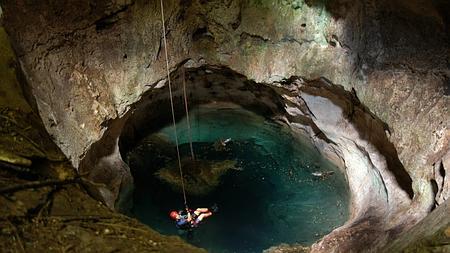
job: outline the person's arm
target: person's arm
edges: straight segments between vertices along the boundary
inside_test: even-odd
[[[192,217],[190,212],[188,208],[186,208],[187,216],[187,220],[188,222],[192,221]]]

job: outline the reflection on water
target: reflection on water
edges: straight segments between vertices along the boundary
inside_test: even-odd
[[[241,109],[232,109],[222,110],[202,108],[191,112],[194,148],[197,159],[216,161],[232,160],[236,162],[235,169],[229,170],[220,177],[220,183],[206,195],[197,196],[187,195],[190,208],[207,207],[217,202],[221,211],[211,217],[195,231],[192,237],[181,234],[186,240],[211,252],[250,252],[260,252],[264,249],[283,243],[295,243],[310,244],[344,223],[348,217],[348,189],[343,175],[332,165],[321,157],[313,147],[295,138],[283,127]],[[167,127],[143,140],[136,148],[126,156],[134,175],[136,183],[133,213],[139,220],[164,234],[171,235],[180,234],[168,216],[170,210],[183,208],[183,199],[181,193],[155,176],[155,172],[162,168],[169,166],[176,160],[172,129]],[[181,120],[177,126],[179,131],[182,157],[190,157],[186,124],[185,120]],[[336,171],[332,175],[323,179],[312,175],[312,172]],[[217,141],[231,138],[224,148],[218,148]]]

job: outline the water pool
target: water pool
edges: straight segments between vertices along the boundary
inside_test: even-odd
[[[207,207],[217,202],[220,211],[209,218],[191,235],[179,232],[168,216],[170,209],[183,209],[183,195],[154,176],[157,170],[176,160],[173,132],[172,127],[168,126],[142,140],[126,157],[135,179],[134,205],[131,213],[141,221],[163,234],[181,236],[191,243],[212,252],[223,253],[236,252],[248,253],[259,252],[272,246],[284,243],[293,243],[310,244],[344,223],[348,217],[349,192],[345,178],[336,167],[322,157],[313,146],[297,137],[286,127],[265,119],[251,112],[238,108],[226,108],[222,109],[202,107],[191,110],[191,122],[193,146],[197,159],[214,161],[229,160],[236,161],[237,170],[230,170],[220,178],[220,184],[208,194],[201,196],[187,195],[190,208]],[[180,143],[180,151],[183,157],[190,157],[186,120],[182,119],[177,124]],[[218,149],[214,142],[231,138],[225,148]],[[312,173],[334,171],[332,175],[326,178],[315,177]]]

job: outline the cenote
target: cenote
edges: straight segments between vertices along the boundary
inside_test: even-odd
[[[183,208],[183,196],[180,190],[157,176],[159,169],[175,167],[177,161],[173,129],[170,125],[148,135],[126,154],[126,160],[130,167],[135,181],[132,215],[158,232],[168,235],[180,235],[190,243],[206,249],[210,252],[259,252],[272,246],[287,243],[311,244],[345,222],[348,218],[349,193],[345,176],[330,162],[321,156],[314,147],[284,125],[262,117],[236,106],[220,108],[203,105],[190,110],[192,139],[196,160],[200,163],[209,162],[212,167],[222,165],[227,161],[230,168],[218,178],[217,182],[199,182],[200,185],[211,183],[209,191],[202,194],[188,194],[187,197],[190,208],[208,207],[215,203],[219,205],[219,212],[205,220],[190,236],[178,230],[168,215],[170,210]],[[177,124],[182,160],[190,159],[189,137],[186,118],[182,118]],[[330,172],[334,174],[324,178],[313,176],[314,172]],[[187,169],[193,168],[184,166],[185,174],[185,181],[195,180]],[[231,139],[225,146],[219,145],[220,140]]]
[[[128,0],[16,1],[0,0],[0,246],[1,252],[84,252],[235,253],[424,252],[450,252],[450,0],[183,0]],[[186,185],[188,206],[192,209],[217,205],[220,209],[190,233],[178,230],[168,213],[185,208],[180,184]],[[182,178],[178,166],[177,148],[181,151]],[[172,120],[179,132],[174,136]]]

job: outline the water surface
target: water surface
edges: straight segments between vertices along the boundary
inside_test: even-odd
[[[308,143],[297,138],[285,127],[265,119],[245,110],[233,108],[228,109],[198,108],[191,111],[191,121],[193,145],[197,158],[218,161],[229,159],[236,160],[240,170],[231,170],[221,178],[221,184],[206,196],[187,196],[190,207],[207,207],[215,203],[219,204],[220,211],[205,221],[194,233],[192,237],[178,231],[168,216],[170,210],[183,208],[183,198],[181,192],[174,192],[171,187],[156,178],[154,172],[175,160],[173,127],[166,127],[142,140],[138,146],[126,156],[135,177],[136,184],[133,213],[137,218],[154,229],[166,235],[180,235],[192,244],[205,248],[210,252],[225,253],[235,252],[244,253],[260,252],[272,246],[284,243],[310,244],[344,223],[348,217],[348,205],[349,197],[348,188],[344,177],[335,166],[326,160]],[[180,142],[180,150],[183,157],[189,156],[189,149],[186,120],[182,119],[177,125]],[[336,173],[325,179],[316,178],[312,173],[320,171],[333,171]],[[214,145],[217,140],[231,138],[225,149],[218,150]]]

